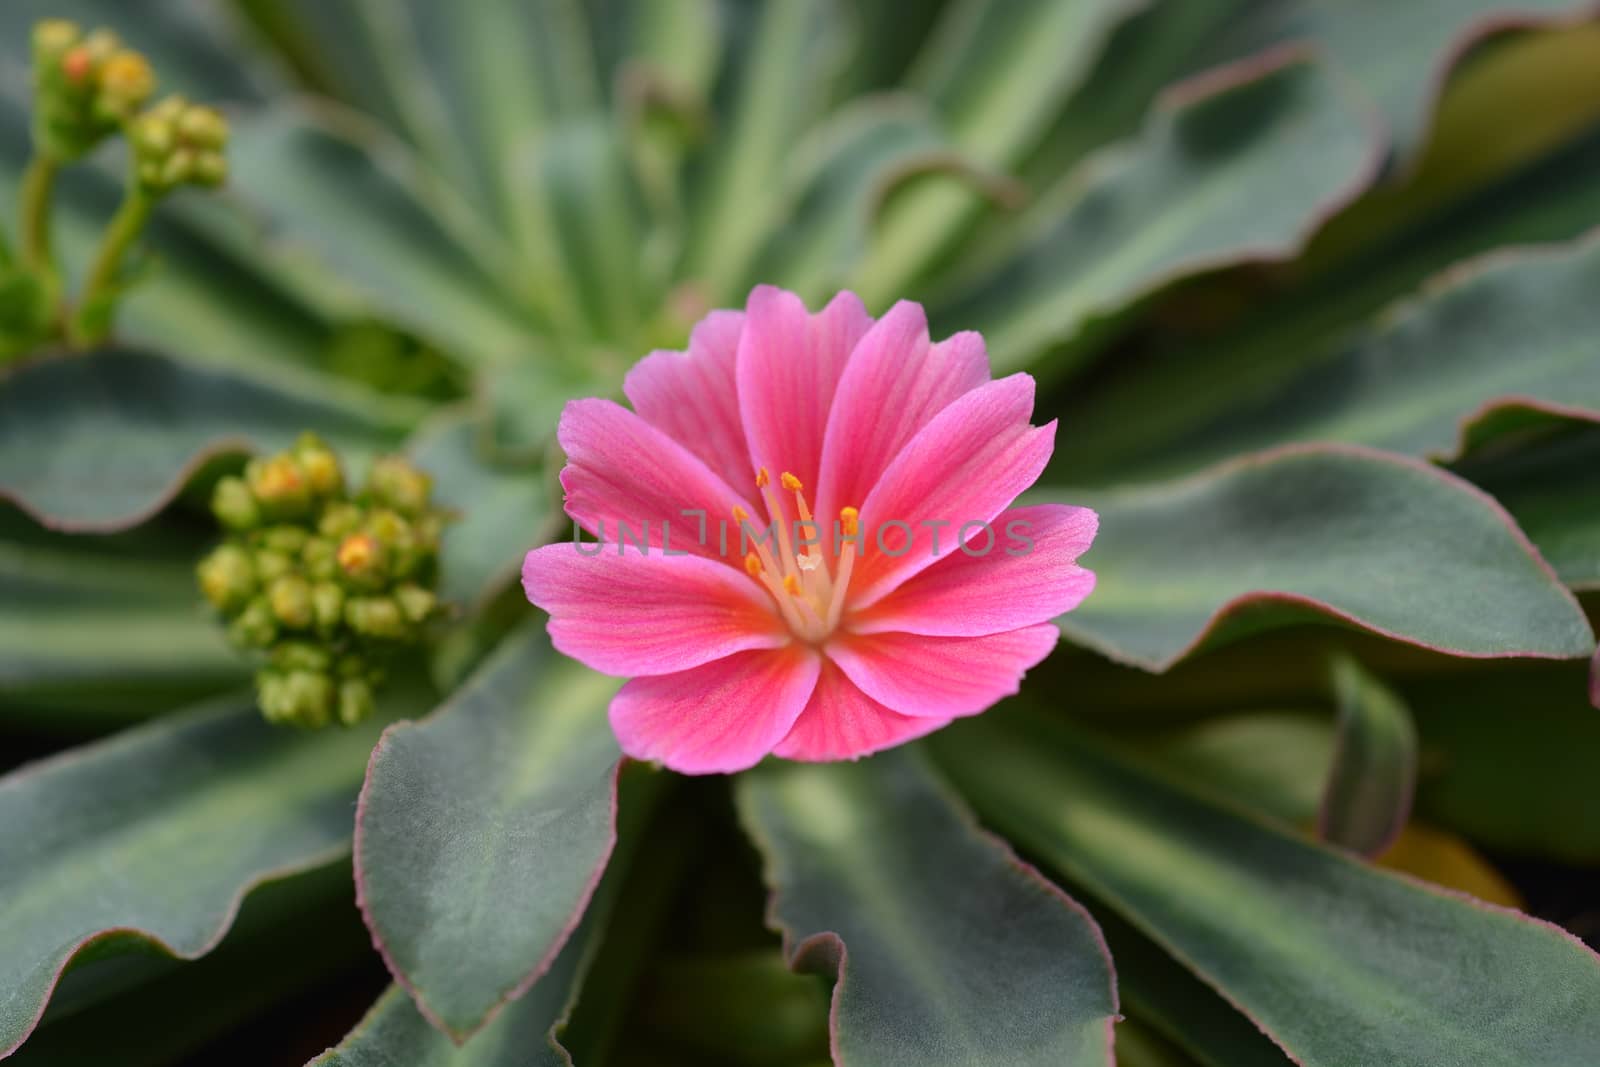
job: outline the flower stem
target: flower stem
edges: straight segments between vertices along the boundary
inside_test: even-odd
[[[36,271],[53,273],[50,218],[53,185],[58,168],[56,160],[44,153],[36,153],[30,161],[24,173],[21,191],[21,239],[23,262]]]
[[[108,334],[111,326],[111,307],[116,298],[126,254],[145,228],[156,199],[135,183],[130,187],[105,232],[88,273],[77,313],[73,318],[72,339],[79,344],[99,342]]]

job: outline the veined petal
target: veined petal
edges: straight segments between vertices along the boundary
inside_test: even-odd
[[[857,758],[901,744],[939,729],[952,720],[935,717],[912,717],[895,712],[865,694],[834,663],[825,660],[811,699],[787,736],[774,748],[774,754],[787,759],[816,762]]]
[[[696,456],[640,416],[607,399],[583,399],[567,404],[558,426],[558,441],[569,459],[560,476],[567,513],[585,529],[614,545],[622,540],[620,525],[627,524],[630,542],[642,538],[650,547],[668,547],[726,561],[717,536],[719,520],[728,519],[736,505],[750,511],[753,506]],[[705,543],[701,544],[701,518],[683,513],[686,509],[704,511]]]
[[[826,646],[826,654],[865,694],[894,710],[908,716],[946,718],[974,714],[1017,692],[1023,673],[1044,659],[1056,647],[1060,634],[1054,625],[1044,624],[982,637],[931,637],[902,633],[857,634],[837,632]]]
[[[930,344],[925,313],[920,305],[902,300],[877,321],[857,345],[843,373],[829,418],[817,486],[817,514],[829,522],[843,506],[859,507],[896,455],[935,415],[959,397],[991,380],[982,336],[971,332],[959,333],[937,344]]]
[[[771,599],[743,574],[726,565],[698,556],[665,556],[616,545],[578,546],[566,541],[528,552],[523,569],[523,585],[529,600],[550,613],[549,631],[555,648],[595,670],[620,677],[679,672],[744,650],[780,647],[790,641],[788,629],[774,609]]]
[[[1053,450],[1055,422],[1039,427],[1029,425],[1034,399],[1034,381],[1029,375],[1019,374],[974,388],[940,411],[895,457],[859,509],[864,543],[851,588],[851,606],[858,608],[875,603],[907,579],[956,551],[964,527],[968,538],[982,531],[977,525],[991,521],[1039,477]]]
[[[611,724],[623,751],[634,759],[658,761],[684,774],[731,773],[753,767],[786,736],[808,702],[817,681],[821,657],[811,647],[797,643],[778,649],[741,652],[686,671],[634,679],[622,687],[609,707]]]
[[[754,467],[767,467],[775,480],[783,470],[793,473],[808,488],[815,487],[829,415],[841,377],[852,350],[873,323],[858,298],[848,292],[840,293],[822,311],[810,316],[797,295],[767,286],[755,288],[747,304],[745,327],[739,343],[737,381],[741,414]]]
[[[737,311],[713,311],[693,329],[686,352],[654,351],[634,366],[624,379],[624,392],[635,411],[650,424],[664,431],[732,486],[745,486],[753,470],[740,415],[736,376],[738,347],[745,316]]]
[[[901,632],[942,636],[983,636],[1043,623],[1077,607],[1095,587],[1094,573],[1077,565],[1077,558],[1090,547],[1098,526],[1098,516],[1088,508],[1048,504],[1006,509],[991,524],[992,538],[980,530],[966,544],[975,553],[987,546],[987,552],[981,556],[959,548],[899,586],[874,605],[847,617],[846,624],[855,633]]]

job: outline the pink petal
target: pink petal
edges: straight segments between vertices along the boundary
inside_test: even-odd
[[[829,420],[817,486],[816,513],[830,522],[845,505],[859,507],[894,457],[936,414],[960,396],[989,381],[990,373],[982,339],[977,333],[960,333],[936,345],[930,345],[925,314],[919,304],[901,301],[880,318],[857,345],[843,373]]]
[[[932,732],[947,724],[951,720],[932,717],[914,717],[900,714],[867,696],[830,661],[825,661],[815,690],[809,702],[790,732],[774,750],[774,754],[787,759],[817,762],[856,758],[901,744]]]
[[[982,536],[977,523],[990,522],[1039,477],[1053,450],[1055,422],[1039,428],[1029,425],[1034,396],[1034,380],[1023,373],[973,388],[938,413],[896,456],[859,509],[864,545],[850,588],[850,604],[857,609],[874,603],[907,579],[958,549],[958,537]]]
[[[828,419],[840,378],[852,350],[873,323],[858,298],[849,292],[840,293],[820,312],[811,317],[796,295],[766,285],[754,289],[747,304],[745,328],[739,344],[737,381],[741,413],[753,465],[768,468],[774,480],[785,470],[794,473],[810,492],[814,492]]]
[[[980,531],[965,545],[902,584],[876,604],[846,618],[848,627],[859,634],[892,631],[941,636],[983,636],[1046,622],[1077,607],[1095,587],[1095,574],[1077,565],[1076,559],[1089,548],[1098,527],[1098,516],[1088,508],[1050,504],[1007,509],[992,522],[993,540]]]
[[[546,546],[526,554],[522,582],[529,600],[550,613],[549,631],[556,649],[599,672],[621,676],[661,674],[685,670],[744,650],[779,647],[790,642],[789,631],[776,612],[770,597],[745,575],[724,564],[696,556],[647,555],[630,546],[589,546],[582,551],[570,541]]]
[[[683,550],[726,561],[734,555],[721,552],[718,522],[727,521],[737,543],[731,516],[735,505],[752,511],[752,505],[696,457],[662,431],[610,400],[586,399],[568,403],[558,426],[558,439],[569,460],[560,476],[567,513],[584,528],[611,545],[639,540],[653,547]],[[703,511],[704,517],[682,514],[686,509]]]
[[[731,486],[746,486],[752,469],[740,415],[736,379],[737,352],[744,321],[743,312],[713,311],[693,329],[686,352],[658,351],[649,354],[628,372],[622,388],[638,414],[692,452]]]
[[[635,679],[625,684],[612,701],[609,720],[624,752],[635,759],[659,761],[677,772],[688,774],[739,772],[756,764],[786,736],[808,702],[818,678],[821,657],[811,647],[796,643],[780,649],[741,652],[686,671]]]
[[[901,633],[862,635],[839,632],[829,641],[825,652],[863,692],[892,709],[908,716],[944,718],[974,714],[1017,692],[1023,673],[1044,659],[1059,641],[1059,631],[1049,623],[982,637],[931,637]]]

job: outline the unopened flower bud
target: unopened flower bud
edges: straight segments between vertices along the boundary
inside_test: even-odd
[[[136,112],[155,90],[155,75],[147,59],[140,53],[122,48],[110,56],[101,67],[98,78],[99,90],[95,105],[97,118],[114,123],[125,120]]]
[[[275,618],[279,624],[288,629],[305,629],[310,627],[314,620],[314,610],[311,585],[305,579],[293,574],[286,574],[273,581],[268,592],[269,601]]]
[[[312,586],[311,594],[316,628],[326,634],[336,629],[343,620],[344,592],[338,585],[328,581],[320,581]]]
[[[228,639],[239,648],[266,648],[277,637],[277,627],[270,605],[264,596],[257,596],[250,601],[228,626]]]
[[[285,671],[298,670],[327,673],[332,665],[332,657],[326,650],[315,644],[301,640],[280,642],[273,650],[271,659],[273,666]]]
[[[225,147],[229,134],[228,123],[222,114],[213,108],[204,106],[193,106],[184,110],[178,119],[177,132],[183,141],[198,148],[217,150]]]
[[[284,553],[291,556],[302,552],[310,537],[309,533],[302,527],[288,524],[278,524],[261,531],[259,535],[259,543],[261,547]]]
[[[359,528],[362,520],[362,511],[350,503],[337,503],[326,506],[318,523],[318,531],[324,538],[341,539]]]
[[[434,611],[438,602],[435,594],[413,583],[406,583],[395,587],[393,595],[406,619],[413,624],[419,624],[426,620]]]
[[[370,533],[358,532],[347,535],[340,543],[336,553],[336,560],[341,574],[352,587],[363,589],[380,589],[388,577],[388,553],[385,545]]]
[[[320,497],[330,497],[340,492],[344,486],[343,474],[337,456],[314,434],[308,432],[300,436],[293,450],[294,457],[305,474],[307,483],[312,493]]]
[[[296,518],[304,514],[310,506],[310,492],[305,475],[291,455],[280,454],[267,458],[258,458],[250,461],[245,470],[245,481],[266,515],[278,519]]]
[[[354,726],[372,713],[375,707],[375,701],[371,685],[363,679],[351,678],[340,682],[338,692],[338,716],[341,723],[346,726]]]
[[[214,489],[211,504],[212,512],[223,525],[236,530],[249,530],[261,522],[260,508],[245,482],[240,477],[228,476],[219,480]]]
[[[293,569],[293,559],[286,554],[272,549],[261,549],[255,553],[254,560],[256,572],[259,580],[265,584],[291,573]]]
[[[258,694],[262,709],[269,721],[293,723],[308,728],[316,728],[327,725],[333,715],[335,696],[333,681],[326,674],[305,670],[280,671],[266,670],[258,675]]]
[[[44,19],[36,23],[32,32],[32,46],[35,65],[42,65],[56,62],[64,52],[78,42],[81,36],[81,29],[76,23],[65,19]]]
[[[396,577],[408,577],[415,572],[423,554],[417,538],[410,524],[395,511],[381,509],[369,513],[365,527],[366,533],[382,545],[387,554],[388,573]]]
[[[354,597],[347,600],[345,607],[345,619],[350,628],[362,636],[381,639],[395,639],[405,636],[408,631],[408,625],[399,604],[393,597]]]
[[[202,560],[197,569],[198,580],[204,596],[221,612],[230,613],[244,606],[256,592],[254,567],[249,553],[237,545],[225,544],[215,549]]]
[[[308,539],[301,552],[302,565],[307,576],[315,581],[329,581],[336,578],[339,573],[336,557],[337,543],[325,537],[313,536]]]
[[[400,456],[384,456],[375,461],[369,475],[369,488],[377,500],[406,515],[419,515],[427,509],[432,487],[432,479]]]

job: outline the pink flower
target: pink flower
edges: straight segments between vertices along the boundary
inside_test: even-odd
[[[1098,519],[1089,509],[1059,505],[1009,506],[1039,476],[1053,450],[1055,424],[1031,426],[1035,382],[1024,373],[992,381],[981,336],[968,332],[931,344],[922,307],[902,301],[874,322],[854,294],[842,293],[813,315],[793,293],[760,286],[743,312],[713,311],[694,330],[687,353],[654,351],[631,370],[623,386],[634,412],[605,399],[569,403],[557,434],[569,460],[561,475],[567,513],[602,544],[558,543],[528,553],[522,577],[529,600],[548,611],[555,647],[598,671],[631,678],[612,701],[609,718],[624,752],[687,773],[734,772],[773,754],[797,760],[851,759],[919,737],[1017,691],[1022,674],[1050,653],[1059,636],[1050,620],[1078,605],[1092,590],[1095,576],[1075,563],[1093,539]]]

